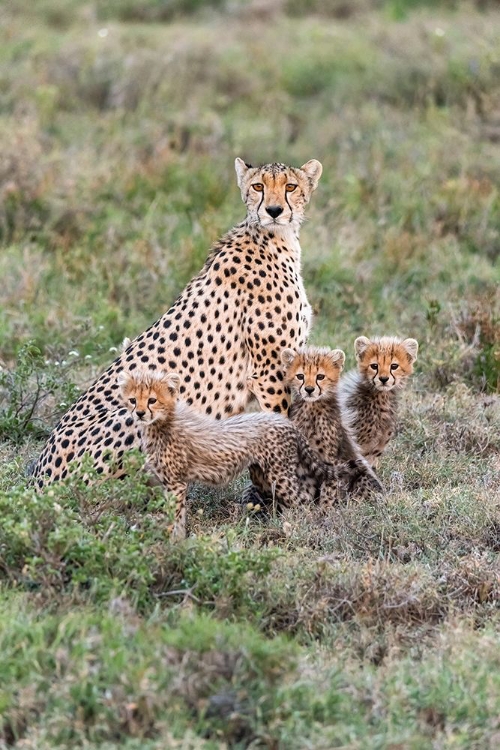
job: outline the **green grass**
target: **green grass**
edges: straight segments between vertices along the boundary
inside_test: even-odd
[[[499,280],[500,212],[498,151],[500,87],[498,41],[500,14],[493,3],[286,0],[283,4],[114,1],[83,5],[70,0],[23,3],[0,10],[0,343],[0,667],[0,745],[30,748],[193,748],[379,749],[492,748],[500,743],[499,621],[500,485],[500,341]],[[316,315],[311,341],[345,349],[348,369],[354,365],[353,342],[357,335],[399,334],[419,339],[417,371],[402,399],[399,432],[382,459],[381,476],[389,491],[383,502],[340,505],[325,516],[309,508],[268,519],[242,510],[237,502],[243,481],[224,491],[191,493],[189,539],[175,545],[168,539],[173,507],[147,485],[134,455],[129,478],[84,486],[76,475],[38,496],[26,485],[25,468],[67,406],[113,358],[125,336],[134,336],[160,316],[203,262],[212,241],[245,216],[232,166],[236,155],[250,162],[321,160],[325,169],[302,231],[304,279]]]

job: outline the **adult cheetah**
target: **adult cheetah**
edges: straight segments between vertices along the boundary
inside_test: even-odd
[[[140,366],[175,371],[181,375],[180,397],[200,411],[219,419],[241,412],[254,394],[262,409],[286,414],[290,403],[289,389],[284,386],[279,353],[284,348],[297,348],[305,343],[311,323],[311,311],[301,277],[301,251],[299,233],[305,207],[321,176],[322,166],[317,160],[310,160],[299,169],[275,163],[254,168],[237,157],[235,164],[239,187],[247,210],[246,219],[231,230],[214,245],[200,273],[192,279],[168,311],[148,329],[137,337],[65,414],[50,436],[33,470],[36,487],[65,478],[70,463],[90,453],[99,473],[106,472],[112,459],[119,461],[124,452],[141,445],[139,429],[120,401],[117,375],[124,369],[130,372]]]

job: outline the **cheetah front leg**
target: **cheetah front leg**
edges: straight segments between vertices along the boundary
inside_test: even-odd
[[[301,486],[297,482],[296,477],[284,473],[274,474],[272,485],[276,500],[277,505],[282,508],[287,507],[296,507],[302,504]]]
[[[247,387],[257,400],[262,411],[270,411],[287,415],[291,402],[291,396],[289,388],[283,385],[281,369],[280,363],[272,364],[264,368],[260,367],[254,368],[252,373],[247,379]]]
[[[265,368],[254,366],[252,374],[247,379],[247,388],[257,400],[261,409],[265,411],[270,411],[287,415],[291,402],[291,395],[289,389],[284,386],[282,380],[281,365],[277,363]],[[262,470],[258,465],[253,465],[248,468],[252,484],[246,487],[243,496],[243,502],[255,504],[268,504],[272,496],[267,489]]]
[[[328,481],[324,480],[321,485],[319,499],[319,507],[323,510],[327,510],[338,501],[339,497],[339,490],[338,483],[333,483],[332,481]]]
[[[267,456],[267,465],[263,472],[264,478],[270,487],[277,505],[282,508],[297,506],[301,503],[301,496],[302,486],[298,474],[298,459],[297,452],[293,437],[282,435],[282,444],[273,445]]]
[[[249,468],[249,472],[251,483],[245,489],[243,493],[242,500],[245,504],[262,505],[267,504],[271,497],[270,490],[265,478],[265,474],[259,464],[252,464]]]
[[[170,481],[165,491],[166,495],[171,494],[175,495],[176,499],[175,519],[172,531],[172,538],[177,539],[185,539],[186,535],[186,510],[187,488],[187,483],[179,481]]]

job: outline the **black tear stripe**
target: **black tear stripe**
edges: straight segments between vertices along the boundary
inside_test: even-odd
[[[262,197],[259,203],[257,210],[257,215],[258,217],[259,213],[261,207],[264,200],[265,190],[265,185],[262,191]]]
[[[289,202],[288,199],[286,189],[285,187],[285,200],[290,210],[290,217],[289,222],[290,224],[293,220],[293,211],[292,207]]]

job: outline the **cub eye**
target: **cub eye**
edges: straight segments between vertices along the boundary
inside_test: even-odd
[[[304,381],[304,374],[300,373],[298,373],[297,372],[296,377],[299,381]]]
[[[371,369],[375,371],[378,371],[378,364],[376,363],[372,363],[374,364],[370,364]]]
[[[256,183],[252,185],[252,187],[253,189],[258,192],[262,192],[264,188],[263,184],[261,183]]]
[[[323,374],[318,374],[316,378],[317,381],[320,381],[324,379],[325,377],[325,375]]]
[[[398,369],[399,365],[396,363],[392,363],[390,367],[391,370],[395,370]]]
[[[286,185],[286,192],[293,192],[297,187],[297,185],[295,184],[289,183],[287,184]]]
[[[131,404],[135,405],[136,403],[136,398],[130,398],[129,401]]]
[[[148,400],[148,405],[151,405],[157,402],[157,399],[154,397],[150,397]]]

